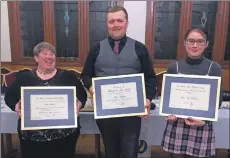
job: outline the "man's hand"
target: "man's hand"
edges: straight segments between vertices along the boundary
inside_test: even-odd
[[[19,100],[19,101],[15,106],[15,112],[17,112],[18,116],[21,117],[21,100]]]
[[[146,103],[145,107],[147,110],[147,115],[140,116],[143,118],[146,118],[150,116],[150,112],[151,102],[149,99],[146,99]]]
[[[89,89],[89,93],[92,94],[94,94],[93,89],[91,86]]]
[[[186,118],[185,121],[186,124],[192,126],[204,126],[205,124],[205,122],[204,121],[192,118]]]
[[[77,117],[79,114],[79,112],[82,106],[81,102],[80,102],[78,99],[76,104],[77,106]]]

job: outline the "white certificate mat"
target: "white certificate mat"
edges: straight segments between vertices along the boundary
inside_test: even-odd
[[[147,109],[145,108],[146,102],[146,95],[145,88],[144,75],[142,74],[133,74],[129,75],[110,76],[106,77],[99,77],[93,78],[92,83],[93,88],[94,92],[94,115],[95,119],[99,119],[119,117],[135,116],[146,115],[147,113]]]
[[[47,129],[70,128],[77,128],[77,110],[76,106],[77,101],[76,94],[76,87],[51,86],[46,86],[42,87],[21,87],[21,109],[22,113],[21,122],[22,130],[34,130]]]
[[[191,117],[202,120],[213,121],[217,121],[218,115],[218,111],[220,103],[220,93],[221,77],[211,76],[190,75],[172,74],[164,74],[163,76],[161,96],[160,106],[160,110],[159,114],[163,116],[174,115],[181,118],[186,118]]]
[[[65,95],[32,95],[30,96],[31,110],[31,120],[37,120],[58,119],[68,119],[68,95],[64,94]]]
[[[106,85],[101,85],[102,106],[103,109],[113,109],[120,108],[137,107],[138,105],[137,90],[135,82],[131,82],[129,83],[125,83]]]
[[[171,108],[179,108],[186,109],[199,110],[208,111],[209,105],[210,89],[210,85],[208,84],[198,84],[180,83],[172,82],[171,85],[170,97],[169,106]]]

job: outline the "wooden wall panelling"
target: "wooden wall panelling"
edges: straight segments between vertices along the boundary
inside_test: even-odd
[[[81,62],[80,60],[81,66],[83,66],[86,58],[88,54],[89,48],[89,2],[87,1],[79,1],[78,4],[79,10],[78,17],[79,21],[78,25],[79,31],[79,56],[81,60]]]
[[[8,7],[9,25],[9,30],[11,46],[11,52],[12,64],[19,64],[20,60],[23,58],[22,47],[22,42],[20,36],[21,38],[20,20],[20,16],[19,3],[21,3],[17,1],[15,2],[11,1],[13,2],[8,2]]]
[[[55,24],[55,17],[54,12],[55,14],[54,9],[55,11],[54,2],[52,1],[44,1],[43,4],[43,12],[44,28],[44,40],[47,42],[53,44],[56,48],[56,41]]]
[[[146,16],[146,29],[145,40],[145,44],[148,49],[149,53],[151,57],[154,57],[154,41],[153,37],[155,36],[155,32],[153,28],[155,28],[154,23],[155,25],[155,4],[154,6],[155,2],[153,1],[147,1]]]
[[[216,17],[215,35],[214,40],[215,42],[213,48],[213,54],[212,59],[221,64],[225,64],[223,63],[224,61],[225,45],[226,43],[227,33],[229,17],[229,6],[227,1],[219,1],[218,4],[218,11]]]
[[[186,32],[190,29],[192,21],[192,2],[188,1],[183,1],[181,2],[182,4],[181,9],[180,20],[179,31],[180,29],[178,37],[177,56],[177,59],[180,59],[186,56],[184,44],[184,39]]]

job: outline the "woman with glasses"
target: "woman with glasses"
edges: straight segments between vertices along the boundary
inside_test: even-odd
[[[78,107],[77,108],[78,110],[84,106],[87,99],[87,94],[81,83],[78,79],[72,72],[66,70],[56,69],[56,51],[53,45],[43,42],[35,46],[33,52],[35,60],[37,64],[37,68],[34,70],[22,72],[18,74],[15,81],[7,90],[5,97],[5,102],[12,110],[17,112],[19,116],[18,125],[18,132],[20,143],[21,150],[21,154],[22,158],[75,158],[75,148],[78,137],[80,133],[80,129],[79,118],[78,119],[78,128],[55,129],[39,130],[30,130],[22,131],[20,122],[21,112],[21,99],[20,88],[23,86],[75,86],[76,90],[77,98],[80,102],[77,103]]]
[[[178,118],[173,115],[165,117],[166,122],[167,120],[166,128],[163,135],[162,146],[164,150],[170,153],[171,158],[204,157],[212,157],[215,153],[215,136],[213,127],[213,123],[209,121],[204,121],[196,119],[191,118],[191,119]],[[187,57],[178,61],[174,62],[168,66],[167,73],[172,74],[178,74],[201,75],[218,76],[222,76],[222,72],[221,68],[219,64],[204,57],[204,51],[208,46],[209,43],[207,34],[203,27],[194,27],[187,31],[185,37],[184,46],[185,46]]]

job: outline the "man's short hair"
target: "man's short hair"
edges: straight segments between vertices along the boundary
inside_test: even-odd
[[[126,20],[128,21],[128,14],[126,9],[122,6],[116,6],[112,7],[108,9],[107,14],[116,12],[123,11],[125,15]]]

